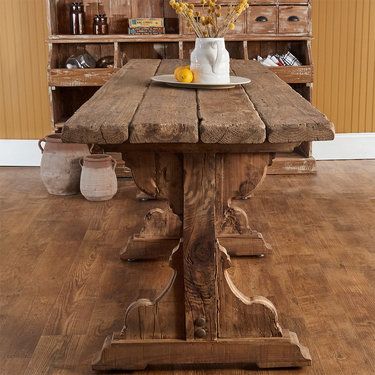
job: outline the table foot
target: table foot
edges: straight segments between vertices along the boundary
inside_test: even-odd
[[[223,215],[217,226],[217,231],[218,233],[217,238],[221,244],[225,247],[230,255],[238,257],[243,256],[254,256],[267,255],[272,253],[272,248],[270,244],[266,243],[261,233],[250,228],[246,212],[240,208],[233,205],[231,200],[228,201],[228,206],[225,210]]]
[[[136,195],[136,199],[139,201],[145,202],[144,201],[156,200],[157,198],[154,197],[147,194],[140,190],[139,190]]]
[[[158,208],[150,210],[144,217],[144,224],[139,234],[134,235],[129,239],[127,244],[124,249],[121,250],[120,255],[121,259],[126,260],[141,260],[162,258],[166,258],[170,255],[172,250],[178,245],[181,236],[182,224],[180,218],[169,209],[163,210]]]
[[[261,368],[300,367],[311,365],[311,357],[308,349],[300,344],[296,334],[285,330],[282,337],[233,339],[219,339],[215,341],[205,341],[165,340],[125,340],[116,335],[108,336],[98,357],[93,364],[92,368],[99,371],[120,370],[143,370],[150,366],[183,365],[187,366],[208,364],[212,366],[228,365],[229,364],[247,366],[254,363]]]

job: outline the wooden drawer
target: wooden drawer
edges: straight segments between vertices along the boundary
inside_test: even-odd
[[[309,0],[279,0],[279,4],[281,5],[286,4],[308,4],[309,2]]]
[[[309,6],[299,5],[294,6],[279,6],[279,34],[310,34],[310,29]]]
[[[247,32],[251,34],[273,34],[277,32],[277,6],[251,6],[248,12],[247,27]]]
[[[228,34],[245,34],[246,32],[246,14],[244,11],[237,20],[235,24],[235,29],[231,31],[228,32]],[[225,9],[223,13],[226,14],[227,11]]]
[[[245,34],[246,32],[246,13],[244,12],[237,20],[235,24],[235,28],[234,30],[230,30],[227,34]],[[188,21],[184,18],[180,17],[180,22],[182,22],[182,33],[185,35],[195,35],[194,31],[190,30],[189,31]],[[222,13],[227,15],[227,9],[228,7],[223,5],[222,7],[223,9]],[[197,6],[196,7],[196,11],[201,11],[201,7]]]
[[[251,0],[251,5],[262,5],[277,4],[277,0]]]

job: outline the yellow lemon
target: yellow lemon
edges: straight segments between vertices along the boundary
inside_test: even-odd
[[[194,76],[192,72],[189,68],[185,67],[183,67],[181,68],[175,72],[175,77],[177,81],[185,83],[189,83],[193,82]]]
[[[177,80],[178,80],[177,76],[178,76],[179,71],[183,69],[190,69],[190,66],[188,65],[186,66],[181,66],[177,67],[174,71],[174,75],[176,79]]]

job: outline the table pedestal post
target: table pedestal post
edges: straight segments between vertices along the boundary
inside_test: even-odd
[[[227,249],[229,254],[236,257],[247,256],[263,256],[271,253],[271,247],[264,239],[261,233],[250,228],[246,213],[236,205],[236,200],[244,200],[250,198],[256,189],[260,186],[266,175],[267,168],[272,159],[268,153],[260,153],[256,154],[220,154],[216,156],[215,176],[217,189],[216,200],[216,236]],[[163,258],[167,259],[174,247],[178,244],[181,235],[182,221],[170,210],[164,210],[159,209],[149,211],[144,218],[144,223],[140,232],[130,237],[126,245],[119,254],[122,260],[142,260]],[[158,175],[155,169],[161,154],[143,153],[130,154],[125,155],[128,164],[132,166],[133,175],[139,186],[149,197],[169,199],[157,188]],[[145,175],[154,176],[153,183],[151,178],[146,182]],[[144,161],[146,165],[141,165],[139,161]]]
[[[242,171],[240,167],[244,160],[242,155],[187,154],[182,157],[178,156],[159,156],[154,175],[156,189],[172,202],[173,211],[182,219],[181,238],[170,258],[172,273],[170,280],[166,286],[154,300],[140,299],[132,303],[125,312],[125,322],[121,332],[107,338],[100,355],[92,367],[97,370],[108,370],[117,369],[130,370],[145,369],[148,365],[235,364],[256,364],[260,367],[296,367],[309,365],[311,361],[308,349],[300,345],[296,335],[280,328],[276,308],[266,297],[247,297],[237,289],[228,272],[230,258],[219,235],[225,232],[234,239],[237,232],[249,230],[243,213],[232,203],[232,196],[248,196],[262,180],[269,161],[267,154],[252,156],[253,168]],[[225,183],[228,176],[233,179],[235,190]],[[173,158],[172,166],[168,166],[160,161]],[[160,165],[166,166],[161,174]]]

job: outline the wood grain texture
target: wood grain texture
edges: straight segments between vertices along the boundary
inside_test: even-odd
[[[185,326],[183,317],[185,308],[181,299],[184,293],[184,283],[182,257],[182,241],[180,241],[175,248],[171,249],[171,254],[169,260],[169,264],[172,272],[162,289],[156,291],[155,296],[151,298],[146,298],[142,296],[129,304],[125,312],[123,326],[119,335],[120,339],[133,340],[158,339],[185,339]]]
[[[220,259],[218,276],[219,282],[219,321],[218,338],[230,338],[232,339],[240,337],[244,338],[263,337],[283,337],[283,331],[279,323],[277,310],[271,301],[262,296],[255,296],[249,297],[245,295],[240,291],[232,280],[228,270],[231,266],[231,260],[225,248],[219,243],[219,255]],[[308,353],[306,357],[311,359]],[[306,347],[305,352],[309,353]]]
[[[185,298],[185,309],[186,339],[201,339],[214,340],[217,336],[217,310],[218,306],[217,295],[217,254],[215,232],[215,214],[214,210],[215,198],[215,156],[211,154],[184,155],[184,209],[183,232]]]
[[[49,72],[49,84],[52,86],[66,87],[83,86],[101,86],[105,84],[118,69],[110,68],[96,68],[94,69],[51,69]]]
[[[247,213],[239,207],[236,199],[246,199],[252,196],[256,189],[260,187],[266,175],[267,168],[272,158],[270,155],[265,153],[261,154],[254,153],[252,154],[221,154],[216,156],[216,205],[215,210],[216,218],[216,230],[220,244],[224,246],[229,253],[238,256],[261,255],[269,254],[271,251],[271,247],[264,239],[262,234],[250,227]]]
[[[176,214],[181,216],[183,211],[183,200],[182,196],[183,184],[182,156],[176,153],[158,152],[152,152],[150,149],[150,152],[125,152],[124,157],[132,171],[133,177],[135,182],[141,191],[153,198],[159,198],[168,200],[171,208]]]
[[[127,244],[120,254],[122,259],[126,260],[145,259],[155,259],[169,257],[173,248],[177,246],[182,235],[182,224],[180,218],[170,210],[154,209],[148,212],[145,216],[143,226],[138,235],[134,235],[129,239]]]
[[[284,338],[277,338],[237,340],[224,339],[211,342],[202,341],[196,342],[177,340],[145,340],[134,343],[109,336],[106,340],[101,354],[97,359],[93,367],[97,371],[114,370],[119,368],[129,370],[144,370],[149,366],[166,366],[173,362],[179,367],[184,366],[204,367],[205,366],[218,367],[223,365],[239,366],[244,363],[254,363],[260,368],[297,367],[305,366],[311,362],[308,352],[300,345],[297,336],[291,332]],[[215,374],[223,373],[215,368]],[[235,369],[236,373],[241,370]]]
[[[149,84],[149,79],[155,72],[160,63],[160,60],[133,60],[119,71],[112,78],[65,123],[63,130],[63,138],[64,142],[110,144],[117,144],[125,142],[128,138],[128,127]]]
[[[253,105],[245,93],[242,87],[225,90],[217,90],[214,94],[208,90],[198,90],[198,106],[200,121],[199,130],[200,136],[200,140],[205,143],[233,144],[252,143],[264,143],[266,136],[266,132],[264,124],[255,110]]]
[[[182,89],[176,90],[175,88],[167,87],[152,83],[140,105],[130,127],[130,143],[194,143],[198,142],[198,124],[196,94],[195,90]],[[156,74],[170,74],[174,72],[175,67],[181,65],[181,61],[177,60],[163,60]]]
[[[164,261],[119,263],[118,251],[132,234],[142,225],[142,213],[159,206],[167,208],[165,203],[152,201],[139,203],[134,199],[137,189],[131,181],[120,179],[118,195],[106,204],[93,204],[78,196],[67,198],[49,196],[41,183],[38,168],[0,168],[1,246],[0,277],[0,373],[5,375],[24,374],[63,374],[86,375],[91,372],[91,363],[106,336],[121,329],[123,312],[131,300],[139,298],[139,290],[152,299],[154,289],[161,290],[170,276],[170,270]],[[374,292],[374,235],[375,208],[372,202],[375,195],[375,161],[357,161],[317,162],[318,174],[313,176],[268,176],[253,198],[239,203],[246,212],[257,212],[257,216],[249,215],[249,221],[273,243],[274,256],[261,259],[232,259],[234,267],[228,271],[241,291],[249,295],[256,293],[267,297],[278,306],[280,323],[298,334],[300,341],[309,347],[314,363],[302,371],[306,375],[358,374],[373,375],[375,368],[375,351],[371,321],[375,315]],[[66,312],[59,319],[59,325],[71,328],[51,336],[42,332],[50,316],[62,302]],[[190,369],[168,368],[146,370],[145,375],[163,375],[172,371],[177,375],[202,375],[202,365],[191,365]],[[244,370],[237,367],[204,370],[209,374],[222,375],[275,374],[274,370]],[[84,316],[89,322],[82,325],[83,311],[78,301],[85,306],[88,297],[93,299],[94,307]],[[78,293],[67,293],[67,286],[76,283]],[[282,369],[282,375],[295,375],[297,371]],[[96,266],[85,267],[91,257],[95,259]],[[74,333],[81,324],[81,335]]]
[[[306,100],[297,93],[288,85],[266,68],[254,61],[247,61],[233,60],[231,67],[237,75],[249,77],[253,82],[249,85],[244,86],[246,91],[267,128],[267,138],[269,142],[274,143],[306,141],[329,140],[334,139],[334,127],[327,117],[317,110]]]

